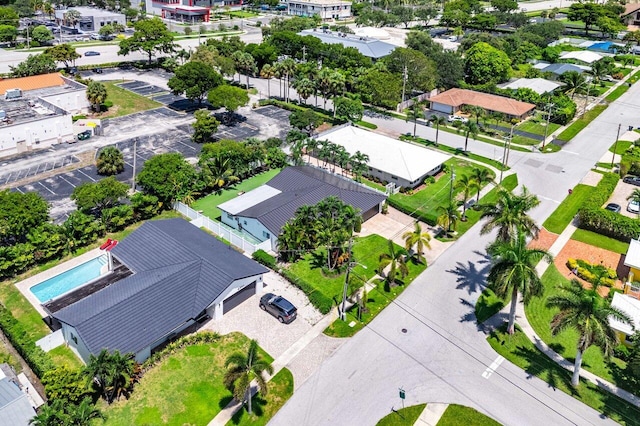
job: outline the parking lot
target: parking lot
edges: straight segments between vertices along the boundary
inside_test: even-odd
[[[16,171],[0,173],[0,185],[6,185],[31,176],[35,176],[56,169],[65,167],[69,165],[80,161],[78,158],[72,155],[68,155],[61,158],[50,161],[45,161],[39,164]]]

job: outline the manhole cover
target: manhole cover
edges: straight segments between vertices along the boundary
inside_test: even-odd
[[[403,334],[406,334],[408,330],[406,328],[402,328],[401,331]]]

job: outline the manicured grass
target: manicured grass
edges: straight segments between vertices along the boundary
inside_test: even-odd
[[[253,413],[249,415],[246,409],[242,409],[237,412],[227,424],[227,426],[242,425],[260,426],[268,424],[268,422],[293,394],[294,386],[294,379],[292,373],[287,369],[283,367],[268,383],[268,392],[264,397],[257,394],[252,398],[252,409]]]
[[[420,405],[411,406],[394,411],[381,419],[375,426],[413,426],[428,404],[418,404]]]
[[[604,99],[608,102],[612,102],[616,100],[625,93],[629,88],[630,87],[626,84],[621,84],[623,85],[619,86],[608,94]]]
[[[473,140],[470,136],[468,143],[468,149],[473,152],[473,147],[478,141],[486,143],[497,146],[503,147],[505,142],[485,137],[479,136]],[[440,130],[459,135],[461,135],[455,127],[440,126]],[[530,152],[529,148],[522,147],[512,144],[510,149],[517,151],[526,152]]]
[[[547,383],[555,389],[559,389],[614,420],[626,425],[640,425],[640,409],[607,392],[588,382],[582,381],[579,387],[575,390],[571,385],[571,372],[561,367],[537,349],[531,341],[518,328],[514,335],[505,334],[504,329],[492,332],[487,340],[494,350],[499,354],[528,373],[539,378]]]
[[[519,135],[514,135],[512,139],[512,149],[514,145],[537,145],[541,143],[541,141],[527,137]]]
[[[594,246],[622,254],[626,254],[630,244],[594,232],[582,229],[577,229],[571,237],[572,240],[580,241],[588,244]]]
[[[0,342],[0,364],[4,363],[8,363],[12,367],[16,373],[22,372],[22,367],[18,359],[11,354],[5,345],[6,343]]]
[[[535,134],[542,136],[545,134],[546,121],[542,122],[536,122],[528,120],[517,126],[518,130]],[[550,135],[560,127],[560,124],[550,122],[548,130],[546,135]]]
[[[378,126],[373,123],[372,123],[362,120],[355,122],[356,125],[369,129],[375,130]]]
[[[562,132],[558,135],[558,139],[565,141],[570,141],[574,137],[607,108],[607,105],[598,105],[585,113],[584,116],[577,120],[568,127]]]
[[[558,234],[562,233],[562,232],[571,221],[578,211],[594,187],[582,184],[578,184],[573,189],[572,194],[569,194],[550,216],[543,222],[543,227],[549,231]]]
[[[216,343],[192,345],[179,350],[149,370],[135,386],[133,393],[128,400],[121,400],[107,407],[102,403],[103,413],[108,417],[104,424],[109,426],[118,425],[122,426],[160,424],[181,426],[185,424],[196,425],[206,425],[232,400],[231,393],[223,386],[223,378],[225,373],[224,362],[229,355],[238,351],[245,352],[249,344],[249,338],[239,333],[232,333],[221,337]],[[269,362],[274,361],[263,352]]]
[[[231,11],[230,14],[232,17],[239,18],[249,18],[259,16],[259,14],[254,12],[248,11]]]
[[[491,289],[487,288],[480,294],[475,306],[475,314],[478,323],[482,323],[500,311],[505,305],[505,301],[497,296],[495,294]]]
[[[437,426],[457,426],[461,425],[470,426],[500,426],[500,423],[483,414],[472,408],[455,404],[450,404],[447,408],[439,421],[438,421]]]
[[[382,185],[365,178],[361,178],[361,183],[371,188],[373,188],[384,192],[386,188]]]
[[[611,152],[617,154],[624,154],[633,144],[633,142],[629,141],[625,141],[619,140],[610,147],[609,152]]]
[[[77,356],[73,353],[71,349],[64,345],[61,345],[48,352],[53,360],[56,366],[66,366],[72,369],[80,369],[83,365]]]
[[[236,184],[218,193],[213,193],[194,202],[191,206],[194,210],[201,211],[206,216],[212,219],[219,219],[221,215],[220,210],[216,206],[237,197],[239,192],[243,191],[247,192],[256,188],[264,184],[280,172],[281,169],[272,169],[254,176]]]
[[[107,101],[113,102],[113,106],[109,108],[109,110],[99,116],[100,118],[117,117],[127,115],[138,112],[157,108],[163,105],[146,97],[145,97],[124,89],[115,85],[115,82],[104,82],[107,92]]]
[[[560,151],[562,148],[558,145],[551,143],[547,143],[544,148],[541,149],[541,152],[544,153],[551,153]]]

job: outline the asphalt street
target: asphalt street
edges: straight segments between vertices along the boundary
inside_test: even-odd
[[[405,405],[433,402],[458,403],[474,407],[506,425],[615,424],[599,413],[499,357],[486,342],[486,334],[476,326],[473,312],[475,303],[484,286],[488,266],[484,249],[492,236],[479,236],[480,225],[476,225],[422,274],[387,308],[364,329],[346,343],[306,381],[270,422],[274,425],[374,424],[382,417],[401,406],[397,390],[402,387],[408,396]],[[577,184],[614,142],[618,124],[636,126],[640,103],[640,85],[635,85],[558,153],[551,154],[511,152],[509,163],[518,174],[519,180],[541,199],[541,205],[531,213],[540,224],[567,194],[567,190]],[[378,124],[404,132],[412,131],[413,125],[394,118]],[[470,150],[491,158],[494,146],[476,142]],[[459,147],[461,136],[441,133],[440,143]],[[435,138],[435,129],[422,127],[419,134],[431,138]]]

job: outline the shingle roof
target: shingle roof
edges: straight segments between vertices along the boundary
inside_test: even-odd
[[[118,244],[112,251],[113,255],[135,273],[55,313],[55,317],[62,322],[74,326],[91,353],[97,353],[104,348],[135,353],[161,339],[177,327],[189,320],[195,318],[214,301],[236,280],[261,274],[269,271],[181,218],[147,222]]]
[[[2,378],[0,381],[0,423],[15,426],[27,426],[36,413],[31,406],[27,397],[16,385],[7,378]]]
[[[297,166],[286,168],[265,184],[282,192],[266,200],[260,202],[237,214],[240,216],[256,218],[275,235],[279,234],[282,226],[294,216],[297,209],[304,205],[313,205],[330,196],[336,196],[346,203],[363,212],[367,211],[376,206],[386,199],[386,195],[364,187],[354,182],[332,174],[320,169],[308,166]]]
[[[323,43],[332,44],[340,44],[346,47],[351,47],[355,48],[363,55],[370,58],[377,59],[387,56],[397,47],[395,45],[375,39],[362,36],[356,36],[348,34],[337,33],[327,30],[317,29],[307,29],[297,34],[304,36],[312,36],[320,39]]]
[[[2,79],[0,81],[0,95],[4,95],[7,90],[14,89],[21,89],[22,91],[26,91],[46,88],[58,86],[63,86],[65,83],[63,79],[59,73],[49,73],[51,74],[46,74],[27,77]]]
[[[428,101],[456,107],[467,105],[479,106],[489,111],[493,111],[515,116],[520,116],[530,111],[535,108],[534,104],[527,103],[504,97],[465,89],[453,88],[430,98]]]

